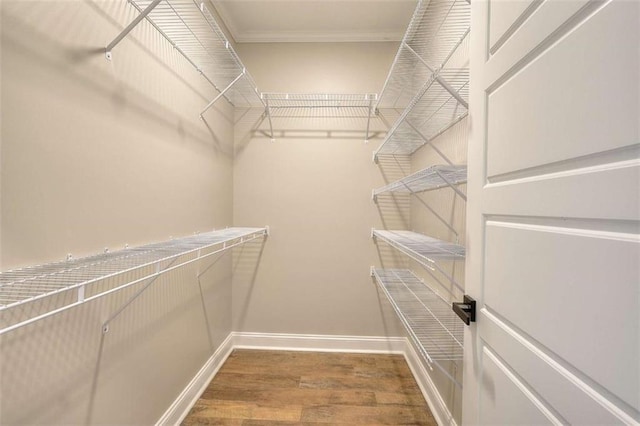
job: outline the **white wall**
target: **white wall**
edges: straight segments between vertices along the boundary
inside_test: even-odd
[[[216,93],[149,23],[143,22],[113,52],[113,62],[105,61],[103,48],[138,13],[124,1],[2,1],[1,136],[1,270],[61,260],[71,252],[75,257],[141,244],[232,225],[233,109],[222,103],[207,114],[209,129],[198,119],[198,112]],[[118,317],[103,338],[100,325],[129,299],[136,287],[2,336],[0,347],[0,424],[152,423],[157,420],[231,329],[231,256],[227,255],[202,280],[205,313],[194,269],[184,269],[158,281]],[[44,307],[32,305],[1,312],[0,323],[35,313]]]
[[[366,121],[352,113],[320,117],[305,110],[295,110],[273,118],[276,142],[271,143],[266,135],[268,124],[260,119],[259,113],[237,115],[236,134],[236,155],[234,167],[234,223],[270,225],[272,232],[255,273],[234,277],[233,310],[234,331],[344,335],[402,335],[397,320],[384,299],[379,297],[369,273],[369,267],[377,262],[376,248],[370,237],[371,227],[380,225],[380,218],[371,199],[371,189],[383,182],[372,160],[372,152],[386,126],[377,119],[371,121],[377,137],[364,144]],[[317,93],[354,93],[377,92],[381,88],[397,48],[395,43],[373,44],[358,43],[310,44],[242,44],[238,46],[239,53],[262,91]]]

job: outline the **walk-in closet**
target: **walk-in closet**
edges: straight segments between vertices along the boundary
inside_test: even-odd
[[[418,424],[423,425],[640,424],[640,1],[625,0],[0,0],[0,425],[171,425]]]

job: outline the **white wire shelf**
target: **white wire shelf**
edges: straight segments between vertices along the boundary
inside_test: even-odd
[[[385,108],[404,109],[417,91],[433,72],[444,67],[447,62],[468,34],[470,26],[470,5],[468,0],[419,0],[409,25],[386,80],[376,108]]]
[[[372,234],[375,241],[379,239],[404,254],[424,267],[427,272],[440,284],[446,288],[446,283],[443,283],[440,277],[433,272],[439,272],[440,275],[445,277],[448,281],[460,290],[464,292],[464,286],[459,283],[453,275],[440,265],[440,261],[453,261],[464,260],[465,256],[465,248],[457,244],[436,239],[416,232],[399,230],[379,230],[373,229]]]
[[[61,306],[54,302],[55,309],[43,312],[37,311],[37,317],[21,317],[16,324],[4,318],[0,326],[0,334],[47,317],[80,304],[144,281],[166,272],[261,237],[268,235],[268,228],[228,228],[225,229],[143,246],[116,251],[88,257],[25,268],[0,273],[0,314],[10,309],[63,294],[67,296]],[[124,279],[116,288],[104,288],[98,291],[88,286],[118,277]],[[134,281],[126,281],[131,277],[135,277]]]
[[[450,166],[446,165],[434,165],[377,189],[373,191],[374,202],[378,195],[390,192],[409,193],[413,194],[437,189],[449,186],[453,186],[467,182],[467,165],[461,165]]]
[[[423,86],[389,131],[382,143],[375,153],[375,160],[380,155],[410,155],[423,146],[431,141],[467,115],[468,110],[467,105],[469,90],[469,71],[466,67],[456,69],[447,69],[433,75]],[[438,81],[438,76],[442,76],[446,80],[447,88]]]
[[[429,364],[434,364],[457,385],[462,386],[448,367],[447,362],[463,362],[463,343],[464,325],[452,310],[450,304],[434,292],[421,280],[409,270],[397,269],[377,269],[373,268],[372,274],[380,288],[384,292],[421,354]]]
[[[377,99],[377,94],[320,94],[280,93],[265,93],[260,94],[262,98],[272,109],[283,108],[360,108],[368,111]]]
[[[145,11],[149,8],[145,17],[202,75],[210,83],[231,103],[237,107],[263,107],[264,105],[254,82],[212,15],[204,3],[193,0],[129,0],[130,4],[138,10],[143,17]],[[107,57],[111,58],[111,49],[140,21],[135,21],[107,47]]]
[[[273,129],[272,117],[304,117],[327,118],[367,118],[365,140],[368,140],[371,117],[374,110],[374,105],[377,99],[377,94],[373,93],[363,94],[333,94],[267,93],[262,93],[261,97],[266,107],[266,112],[272,137]]]
[[[399,230],[377,230],[373,229],[373,236],[379,238],[388,244],[406,254],[415,258],[422,263],[434,263],[435,260],[463,260],[465,257],[465,248],[460,245],[436,239],[416,232]]]

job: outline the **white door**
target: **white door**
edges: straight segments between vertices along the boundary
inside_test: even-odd
[[[471,97],[471,131],[468,192],[467,293],[477,300],[477,322],[466,329],[463,404],[463,424],[603,424],[638,423],[640,419],[640,160],[640,71],[640,0],[587,1],[569,0],[472,0]]]

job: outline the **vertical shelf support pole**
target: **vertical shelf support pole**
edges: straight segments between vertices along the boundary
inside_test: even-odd
[[[200,118],[204,120],[203,114],[211,108],[220,98],[224,96],[226,92],[232,88],[234,84],[238,81],[245,75],[246,71],[247,70],[243,69],[242,73],[239,75],[226,87],[210,102],[206,106],[201,112],[200,114]]]
[[[366,130],[365,143],[368,143],[369,139],[369,135],[370,125],[372,110],[372,105],[373,101],[372,98],[367,95],[369,97],[368,114],[367,125]]]
[[[105,51],[105,55],[107,60],[112,60],[112,54],[111,52],[114,47],[131,32],[131,30],[137,26],[162,0],[153,0],[128,26],[110,43],[106,46]]]
[[[265,110],[268,120],[270,128],[270,134],[271,142],[275,142],[273,128],[271,113],[269,101],[268,97],[264,97],[265,105]]]

